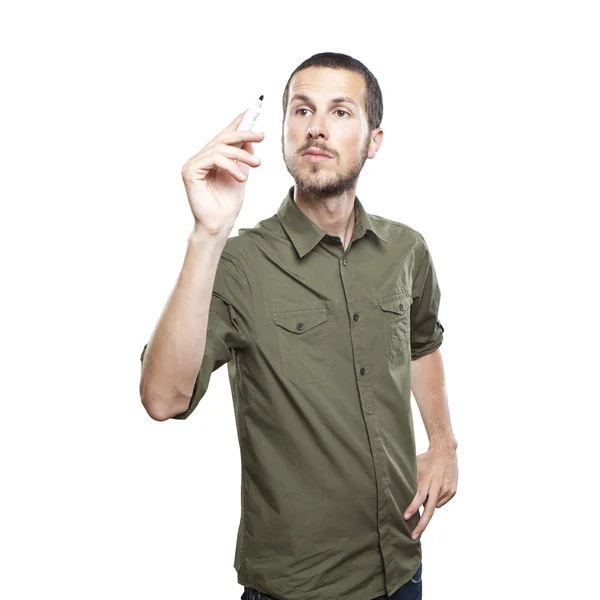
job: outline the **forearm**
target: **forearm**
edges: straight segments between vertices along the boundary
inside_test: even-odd
[[[456,448],[457,442],[452,431],[448,403],[442,359],[440,349],[411,362],[411,387],[417,403],[429,438],[430,446],[439,445],[444,445]]]
[[[205,350],[209,312],[215,277],[219,261],[228,235],[212,236],[194,230],[189,236],[186,254],[180,275],[147,346],[142,365],[140,392],[142,403],[150,416],[157,420],[162,420],[187,409]]]

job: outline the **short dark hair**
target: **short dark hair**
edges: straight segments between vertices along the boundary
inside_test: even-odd
[[[363,76],[367,90],[365,110],[368,118],[369,129],[372,130],[380,127],[383,115],[383,103],[381,90],[377,80],[371,72],[364,64],[350,56],[345,54],[332,52],[322,52],[314,55],[302,62],[292,73],[289,78],[284,91],[282,101],[283,115],[285,119],[289,95],[289,88],[291,80],[296,73],[308,67],[323,67],[341,70],[346,70],[358,73]]]

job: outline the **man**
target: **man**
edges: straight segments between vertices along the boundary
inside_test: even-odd
[[[155,420],[187,419],[207,390],[211,373],[227,362],[242,456],[242,510],[234,563],[245,600],[367,600],[391,597],[397,600],[422,598],[422,558],[420,538],[434,511],[455,496],[458,475],[455,440],[451,429],[440,351],[444,329],[437,318],[440,293],[430,253],[422,235],[406,225],[367,213],[355,193],[359,174],[367,158],[374,158],[382,142],[382,100],[378,82],[362,63],[344,54],[320,53],[303,62],[291,75],[283,96],[282,150],[286,167],[295,181],[276,214],[229,238],[241,207],[249,169],[260,164],[251,143],[263,140],[263,132],[236,131],[243,113],[184,165],[182,175],[195,221],[180,278],[149,343],[143,349],[140,391],[144,407]],[[410,401],[411,385],[429,436],[429,450],[416,458]]]

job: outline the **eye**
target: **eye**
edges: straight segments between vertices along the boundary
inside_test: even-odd
[[[342,109],[338,109],[334,112],[339,113],[343,113],[349,116],[350,116],[350,113]],[[301,111],[305,111],[309,110],[305,108],[300,108],[295,111],[295,114],[297,114]],[[300,115],[303,116],[305,115]]]

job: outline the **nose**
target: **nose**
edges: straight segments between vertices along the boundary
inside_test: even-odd
[[[310,124],[307,131],[307,136],[309,139],[320,138],[327,139],[327,134],[326,130],[317,119],[313,119]]]
[[[314,128],[309,128],[308,133],[307,131],[307,136],[309,139],[320,138],[326,139],[325,133],[319,130],[315,130]]]

